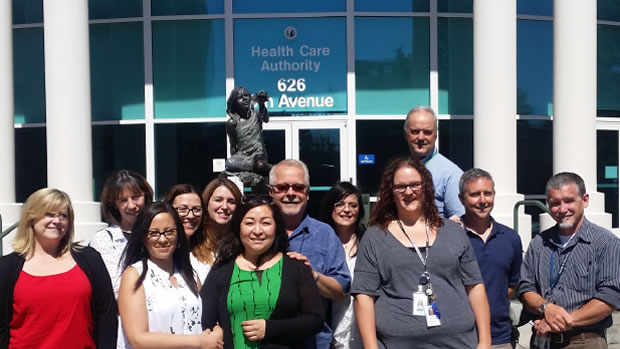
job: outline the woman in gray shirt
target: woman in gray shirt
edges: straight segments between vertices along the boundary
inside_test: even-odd
[[[439,216],[434,200],[432,177],[422,163],[415,159],[407,157],[398,159],[389,164],[383,174],[378,196],[378,201],[372,212],[369,225],[371,225],[360,245],[351,293],[355,295],[355,308],[364,348],[490,348],[491,342],[489,309],[486,294],[473,249],[461,227],[452,221],[444,220]]]

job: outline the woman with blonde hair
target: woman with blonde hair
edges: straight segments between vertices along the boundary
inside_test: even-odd
[[[73,348],[112,348],[116,347],[117,319],[117,309],[109,275],[101,257],[94,249],[73,244],[74,226],[74,213],[68,194],[56,189],[45,188],[37,191],[30,196],[24,205],[13,245],[14,252],[0,259],[0,298],[6,302],[0,313],[0,347]]]
[[[202,196],[206,211],[203,215],[204,219],[203,224],[203,234],[199,235],[195,245],[191,251],[193,255],[197,259],[198,263],[193,263],[194,268],[198,274],[200,281],[204,281],[206,276],[214,262],[219,240],[228,231],[231,218],[237,206],[241,201],[242,194],[236,184],[224,177],[220,176],[209,182],[203,191]]]

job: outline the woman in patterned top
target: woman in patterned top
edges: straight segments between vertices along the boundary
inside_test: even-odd
[[[127,170],[121,170],[114,173],[107,178],[104,184],[101,195],[101,210],[103,218],[110,226],[97,232],[91,240],[89,245],[101,254],[111,279],[115,295],[117,298],[121,275],[123,271],[122,267],[121,256],[126,245],[134,223],[138,214],[145,205],[153,201],[153,190],[144,177],[137,173]]]
[[[138,216],[134,225],[123,260],[124,268],[118,299],[120,316],[122,321],[126,346],[136,348],[222,348],[222,330],[218,327],[203,332],[200,321],[201,308],[202,306],[198,292],[200,285],[192,269],[189,258],[188,241],[185,237],[183,224],[172,206],[163,202],[154,202],[143,209]]]
[[[224,331],[224,343],[226,348],[302,348],[306,339],[311,338],[322,329],[324,318],[322,301],[310,270],[300,261],[291,259],[285,255],[288,248],[288,236],[285,231],[280,212],[267,195],[261,198],[247,197],[244,203],[235,211],[231,224],[231,233],[224,236],[215,265],[208,275],[201,293],[203,304],[202,326],[206,329],[219,323]]]

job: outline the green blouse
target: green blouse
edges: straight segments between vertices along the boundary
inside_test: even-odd
[[[269,319],[275,307],[280,292],[282,271],[282,257],[278,262],[269,268],[260,272],[243,270],[238,267],[237,263],[234,264],[229,291],[227,297],[227,307],[230,319],[234,345],[234,349],[245,348],[257,348],[261,341],[250,341],[244,336],[241,324],[243,321],[256,319]],[[262,273],[260,279],[257,273]]]

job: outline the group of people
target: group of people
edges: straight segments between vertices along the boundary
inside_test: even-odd
[[[15,252],[0,261],[0,278],[9,282],[0,287],[0,298],[8,302],[0,314],[0,347],[174,348],[514,348],[513,327],[509,312],[510,297],[519,297],[533,322],[532,348],[606,348],[605,331],[611,324],[611,313],[620,307],[620,239],[584,218],[589,198],[583,181],[576,173],[558,173],[547,182],[547,201],[556,226],[534,237],[524,258],[519,234],[491,218],[495,195],[493,176],[480,168],[464,172],[436,151],[437,119],[429,107],[417,107],[406,116],[404,132],[412,154],[392,160],[384,170],[366,230],[361,192],[350,182],[337,182],[324,196],[318,220],[306,214],[310,191],[309,171],[302,161],[286,159],[270,168],[269,195],[242,194],[235,184],[221,176],[208,184],[202,193],[188,184],[173,185],[162,201],[153,201],[153,190],[141,175],[122,169],[105,182],[101,198],[102,213],[109,226],[95,235],[87,248],[73,243],[73,210],[67,194],[55,189],[40,189],[26,201],[13,245]]]

